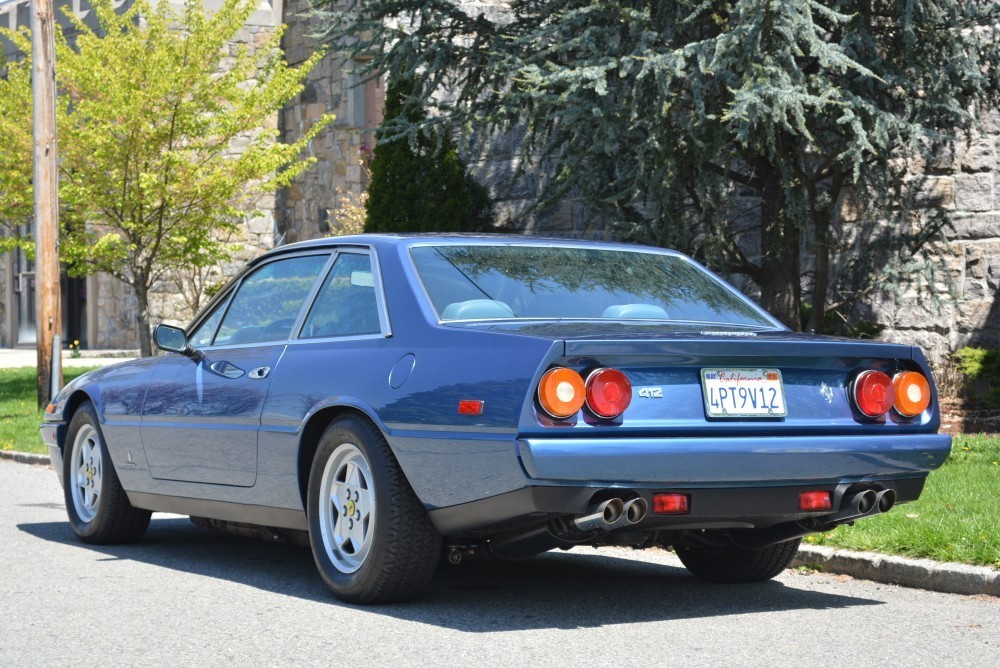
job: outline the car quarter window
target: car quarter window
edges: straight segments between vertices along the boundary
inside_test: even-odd
[[[337,258],[318,295],[305,323],[300,338],[317,338],[381,334],[378,305],[371,262],[368,254],[354,253],[341,253]]]
[[[222,321],[214,340],[214,345],[229,345],[288,340],[297,316],[329,257],[327,254],[294,257],[275,261],[262,266],[242,281]]]

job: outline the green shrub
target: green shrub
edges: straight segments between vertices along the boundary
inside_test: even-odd
[[[484,231],[492,229],[491,201],[487,190],[469,175],[450,136],[419,133],[412,142],[405,137],[385,141],[401,124],[417,124],[425,115],[422,109],[407,105],[413,86],[406,80],[390,81],[387,90],[383,125],[377,134],[378,142],[371,165],[371,180],[367,202],[365,232],[441,232]]]
[[[1000,350],[974,347],[963,347],[954,353],[954,357],[957,363],[957,369],[966,377],[966,391],[971,398],[981,400],[991,406],[1000,407]]]

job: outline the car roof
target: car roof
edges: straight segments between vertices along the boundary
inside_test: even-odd
[[[459,243],[465,242],[472,243],[494,242],[505,245],[558,246],[586,247],[679,254],[668,249],[618,242],[509,234],[425,233],[381,233],[328,237],[297,242],[277,247],[255,259],[251,265],[282,254],[347,245],[375,246],[380,249],[386,249],[390,247],[419,245],[426,242]]]

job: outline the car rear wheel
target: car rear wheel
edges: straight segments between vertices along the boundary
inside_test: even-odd
[[[402,601],[412,598],[426,589],[434,572],[441,549],[441,540],[401,470],[382,434],[366,420],[352,416],[336,420],[323,434],[311,468],[308,490],[308,511],[310,543],[319,572],[328,586],[339,599],[354,603],[378,603]]]
[[[83,542],[97,544],[129,543],[138,541],[144,534],[150,521],[150,511],[133,508],[120,483],[103,438],[94,407],[89,401],[80,406],[71,419],[67,435],[68,456],[64,456],[64,491],[67,510],[72,529]]]
[[[742,583],[766,581],[776,576],[786,568],[798,551],[800,540],[796,539],[757,549],[751,549],[733,545],[722,548],[696,546],[676,547],[675,551],[683,564],[694,576],[707,581],[723,583]]]

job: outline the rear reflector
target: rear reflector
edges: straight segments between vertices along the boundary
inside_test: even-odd
[[[460,400],[458,407],[458,413],[468,415],[479,415],[483,414],[484,402],[479,400]]]
[[[799,495],[799,507],[800,511],[815,511],[828,510],[832,508],[832,497],[830,491],[819,490],[802,492]]]
[[[690,502],[689,495],[677,493],[662,493],[653,495],[653,510],[654,514],[688,514],[690,511]]]

